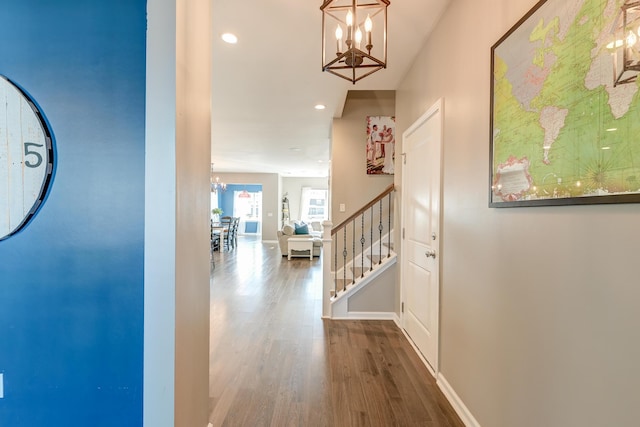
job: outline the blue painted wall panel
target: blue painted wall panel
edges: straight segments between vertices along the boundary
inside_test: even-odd
[[[140,426],[142,422],[144,174],[145,0],[57,0],[5,0],[0,17],[0,73],[16,81],[37,100],[52,127],[57,147],[57,170],[49,198],[31,224],[19,234],[0,243],[0,372],[4,373],[5,398],[0,400],[0,426]]]

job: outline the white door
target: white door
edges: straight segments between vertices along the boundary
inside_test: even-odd
[[[440,226],[440,203],[442,132],[442,100],[439,100],[403,134],[402,211],[402,225],[404,232],[402,243],[401,281],[403,306],[402,323],[405,330],[431,367],[434,375],[438,369],[439,294]]]

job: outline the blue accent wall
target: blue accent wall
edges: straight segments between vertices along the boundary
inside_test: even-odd
[[[0,373],[4,374],[4,398],[0,400],[0,426],[49,426],[53,427],[142,426],[143,342],[144,159],[146,0],[4,0],[0,17],[0,72],[16,82],[35,98],[50,123],[57,146],[57,171],[48,199],[30,225],[15,236],[0,242]]]

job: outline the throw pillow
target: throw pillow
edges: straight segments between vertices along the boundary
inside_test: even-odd
[[[288,236],[294,235],[295,231],[294,227],[292,225],[288,224],[285,224],[282,229],[282,233],[285,235],[290,235]]]
[[[299,225],[297,224],[295,224],[295,234],[298,235],[309,234],[308,225],[303,223]]]

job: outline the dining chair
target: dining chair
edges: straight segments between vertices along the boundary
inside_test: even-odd
[[[240,219],[240,217],[233,217],[232,219],[232,223],[230,228],[229,239],[230,244],[235,248],[237,245],[237,240],[238,230]]]
[[[223,229],[223,240],[221,243],[227,250],[231,250],[230,237],[232,230],[233,222],[233,218],[229,216],[225,216],[220,219],[220,224]]]

